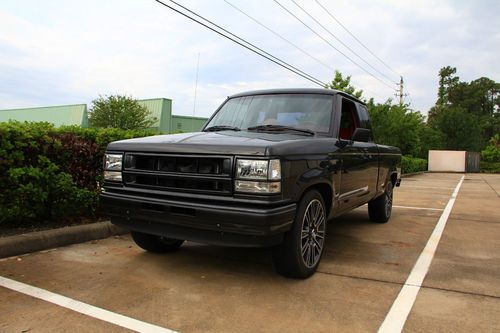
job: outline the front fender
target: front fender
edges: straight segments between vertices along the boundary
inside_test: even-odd
[[[336,161],[331,161],[325,157],[320,159],[310,160],[297,160],[284,162],[288,172],[287,175],[288,175],[284,183],[284,190],[290,200],[294,202],[299,202],[304,193],[313,186],[321,189],[322,194],[328,195],[330,202],[326,202],[329,207],[332,206],[336,191],[335,189],[336,177],[339,174],[336,169]]]

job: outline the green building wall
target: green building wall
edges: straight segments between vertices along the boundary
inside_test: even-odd
[[[206,118],[196,117],[184,116],[172,115],[170,133],[183,132],[195,132],[199,131],[208,119]]]
[[[44,107],[28,108],[0,110],[0,122],[5,122],[11,120],[38,122],[48,122],[53,124],[58,127],[65,125],[76,125],[84,128],[88,127],[88,121],[87,104],[77,104],[75,105],[65,105]]]
[[[157,122],[153,128],[158,130],[163,133],[190,132],[199,131],[208,119],[209,118],[172,115],[172,100],[164,98],[158,98],[156,99],[149,99],[139,100],[140,104],[148,108],[153,117],[157,118]]]
[[[18,109],[0,110],[0,122],[12,120],[37,122],[42,121],[52,123],[57,127],[64,125],[77,125],[85,128],[89,126],[87,104],[78,104],[76,105],[67,105],[44,107]],[[191,132],[199,131],[208,118],[172,115],[172,100],[164,98],[155,98],[149,99],[138,100],[139,103],[144,106],[150,111],[151,115],[157,119],[156,123],[151,128],[162,133]]]
[[[164,98],[157,98],[155,99],[149,99],[139,100],[138,102],[149,110],[152,116],[156,118],[157,120],[156,124],[154,124],[153,128],[158,130],[163,133],[170,132],[172,113],[172,100]]]

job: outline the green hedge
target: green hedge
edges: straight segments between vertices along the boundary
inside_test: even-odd
[[[50,123],[7,122],[0,124],[0,190],[0,223],[30,224],[63,219],[73,216],[94,216],[98,203],[98,190],[97,185],[102,173],[102,164],[103,154],[109,142],[123,139],[153,135],[158,133],[151,131],[142,131],[111,129],[84,129],[77,127],[67,127],[55,128]]]
[[[500,134],[497,134],[489,140],[489,144],[481,153],[480,171],[486,173],[500,173]]]
[[[500,162],[491,162],[481,161],[480,164],[480,171],[484,173],[500,173]]]
[[[426,159],[416,158],[409,156],[403,156],[402,159],[402,164],[401,166],[403,175],[404,174],[413,173],[423,171],[427,171],[427,161]]]

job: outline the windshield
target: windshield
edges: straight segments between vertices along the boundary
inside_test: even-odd
[[[300,129],[307,129],[316,132],[329,132],[333,105],[333,99],[331,95],[309,94],[275,94],[273,95],[264,95],[248,96],[229,99],[207,125],[206,128],[217,126],[231,127],[243,130],[257,126],[263,126],[276,125],[292,127]]]

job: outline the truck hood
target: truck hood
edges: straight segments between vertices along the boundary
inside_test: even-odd
[[[110,143],[107,148],[108,151],[121,151],[171,153],[194,154],[216,154],[249,155],[262,156],[279,153],[275,150],[280,146],[293,146],[298,149],[307,142],[309,147],[313,139],[315,138],[293,133],[275,133],[253,132],[241,131],[237,132],[231,131],[222,131],[218,132],[203,132],[162,135],[139,138],[117,141]]]

